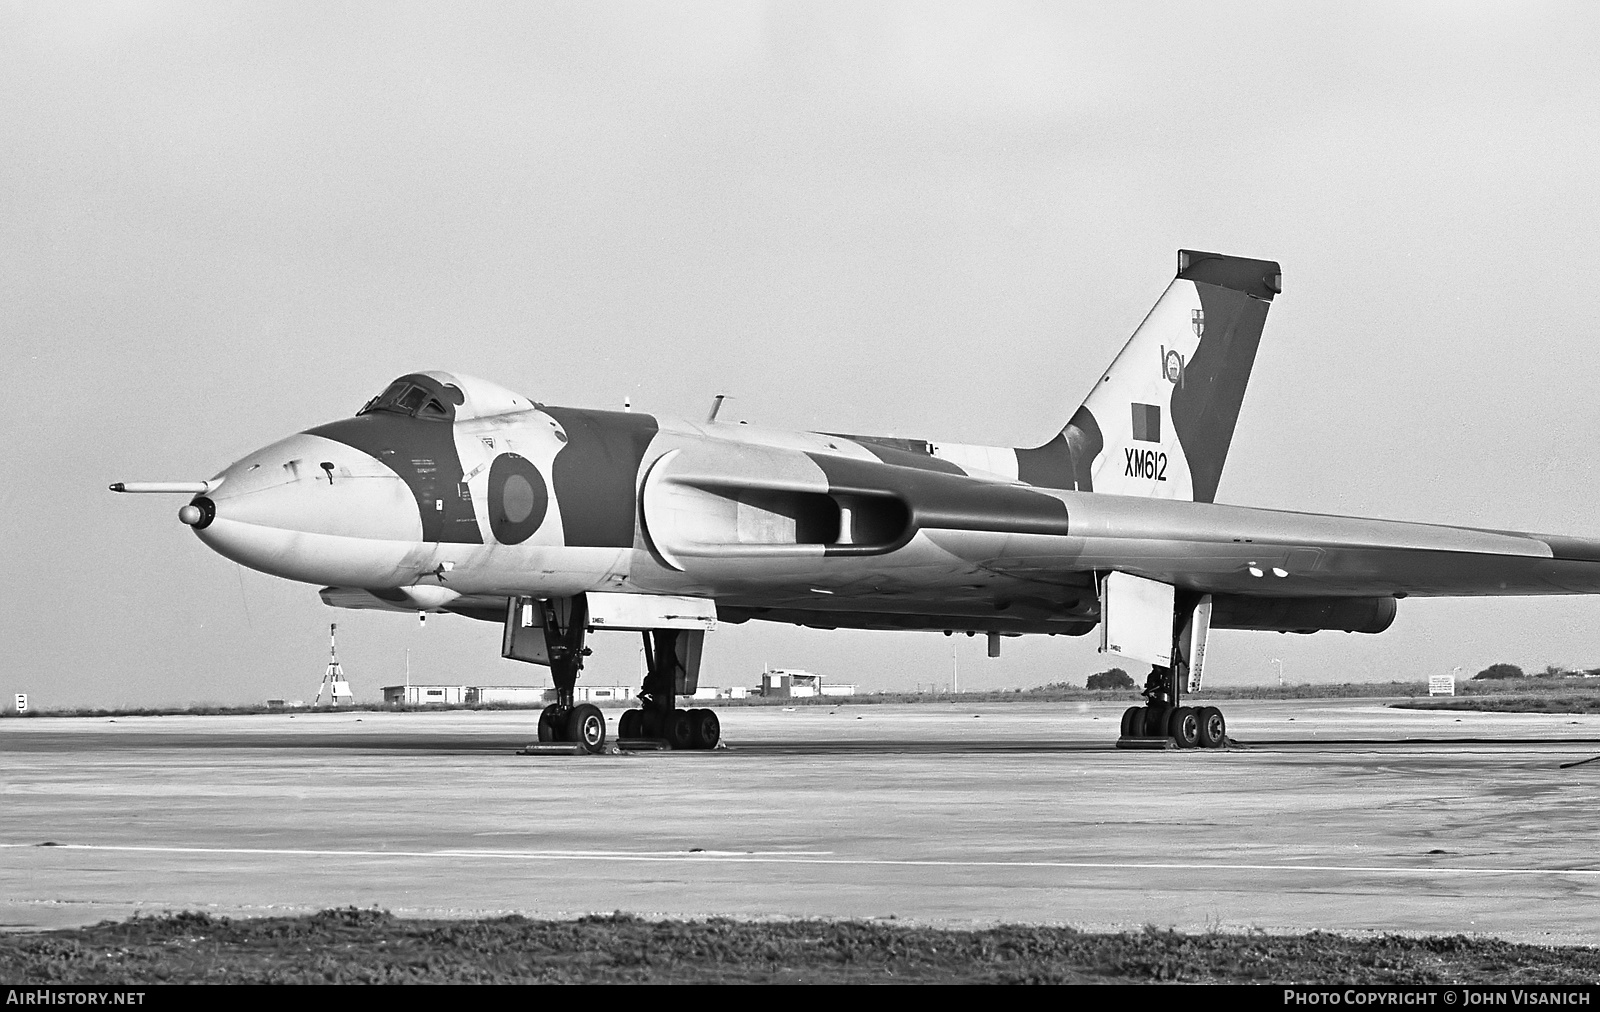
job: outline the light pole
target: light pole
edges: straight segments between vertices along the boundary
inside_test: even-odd
[[[1284,685],[1283,668],[1283,663],[1280,659],[1274,658],[1270,661],[1277,666],[1277,683],[1280,688]]]

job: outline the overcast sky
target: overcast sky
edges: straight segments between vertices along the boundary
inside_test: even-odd
[[[1179,246],[1280,260],[1284,270],[1218,498],[1234,504],[1600,536],[1595,399],[1600,160],[1600,9],[1591,4],[1147,4],[726,3],[595,4],[70,3],[0,3],[0,344],[10,376],[0,469],[0,530],[9,576],[0,592],[0,686],[45,706],[312,698],[325,661],[326,622],[339,620],[343,664],[360,697],[400,679],[408,647],[417,680],[522,683],[546,671],[501,660],[493,625],[326,609],[313,589],[242,570],[206,549],[175,518],[179,498],[112,496],[109,481],[205,478],[259,445],[352,412],[395,375],[431,367],[482,375],[547,403],[702,416],[716,392],[731,395],[727,413],[768,425],[1011,444],[1042,442],[1058,429],[1170,279]],[[1411,601],[1386,635],[1217,633],[1207,669],[1216,684],[1289,680],[1409,679],[1497,662],[1600,666],[1600,600]],[[764,663],[810,668],[869,689],[949,682],[952,642],[936,634],[824,633],[755,624],[720,629],[708,643],[705,683],[752,684]],[[1074,681],[1109,665],[1088,638],[1009,640],[999,661],[984,659],[982,639],[957,641],[964,688]],[[598,635],[588,682],[636,679],[636,635]]]

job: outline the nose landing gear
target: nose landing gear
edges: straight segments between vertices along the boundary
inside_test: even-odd
[[[542,626],[545,661],[550,664],[557,700],[541,712],[537,727],[539,744],[569,744],[584,752],[599,753],[605,751],[607,727],[603,712],[591,703],[575,703],[575,683],[589,650],[584,644],[587,617],[585,599],[581,596],[568,599],[555,599],[532,602]],[[506,622],[520,621],[519,602],[513,600]],[[517,656],[508,649],[506,656]]]
[[[581,746],[585,751],[596,753],[603,751],[607,736],[606,720],[601,710],[592,704],[580,704],[564,708],[558,703],[547,707],[541,714],[538,724],[539,742],[544,743],[569,743]]]

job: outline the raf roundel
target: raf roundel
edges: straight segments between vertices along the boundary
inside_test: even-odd
[[[529,460],[515,453],[506,453],[497,457],[491,466],[488,479],[488,511],[491,530],[499,543],[510,545],[519,544],[531,537],[541,526],[547,514],[549,503],[548,489],[541,473]]]

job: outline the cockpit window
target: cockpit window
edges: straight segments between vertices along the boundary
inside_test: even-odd
[[[395,382],[385,389],[382,393],[368,401],[357,414],[365,414],[375,409],[381,404],[392,404],[406,388],[407,384]]]
[[[434,420],[451,420],[455,412],[445,402],[459,403],[464,399],[459,390],[452,385],[443,387],[424,375],[413,375],[394,381],[378,396],[369,401],[357,414],[362,416],[376,411]]]

